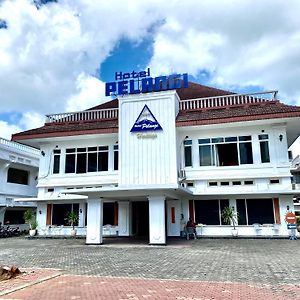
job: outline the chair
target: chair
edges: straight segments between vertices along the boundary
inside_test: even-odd
[[[191,227],[186,227],[186,236],[188,241],[190,237],[191,234],[193,236],[195,240],[196,239],[197,239],[195,231],[195,228]]]

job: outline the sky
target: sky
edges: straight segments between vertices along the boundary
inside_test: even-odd
[[[110,100],[104,93],[105,82],[114,80],[115,71],[140,71],[150,66],[153,76],[174,73],[188,73],[191,81],[240,93],[270,90],[279,90],[279,99],[286,104],[300,105],[300,19],[298,15],[300,10],[300,1],[296,0],[221,0],[167,0],[75,0],[0,0],[0,136],[10,140],[11,134],[43,125],[46,114],[82,110]],[[300,150],[300,141],[297,145]]]

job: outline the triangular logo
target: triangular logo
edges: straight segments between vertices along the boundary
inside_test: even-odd
[[[150,110],[147,105],[145,105],[142,110],[140,114],[134,124],[130,132],[135,132],[152,131],[163,130],[162,128]]]

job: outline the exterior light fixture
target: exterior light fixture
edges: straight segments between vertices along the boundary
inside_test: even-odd
[[[82,209],[80,208],[79,212],[82,213]]]
[[[279,140],[281,143],[283,139],[283,135],[281,133],[279,136]]]
[[[43,211],[39,210],[39,214],[42,214],[42,212]]]
[[[287,206],[287,210],[288,212],[290,208],[288,204]]]
[[[45,153],[42,149],[41,154],[43,156],[45,156]]]

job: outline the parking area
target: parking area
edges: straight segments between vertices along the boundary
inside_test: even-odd
[[[199,288],[206,286],[215,287],[212,291],[218,290],[222,285],[224,290],[233,291],[237,286],[250,288],[251,292],[266,290],[274,298],[283,299],[291,297],[299,297],[300,285],[300,274],[299,270],[300,260],[300,241],[264,239],[224,239],[170,240],[167,246],[150,246],[143,242],[120,239],[104,239],[105,244],[97,246],[87,246],[82,239],[42,239],[28,240],[20,237],[0,240],[0,265],[15,265],[21,268],[46,268],[61,269],[64,277],[63,281],[72,284],[77,281],[84,282],[102,281],[107,286],[114,283],[119,286],[125,280],[129,280],[124,287],[128,288],[131,283],[138,281],[144,282],[145,286],[151,283],[160,284],[168,282],[169,287],[163,287],[164,293],[169,289],[173,290],[172,283],[177,282],[177,287],[183,286],[195,296],[185,299],[198,299],[193,287],[200,286],[197,290],[201,295]],[[53,279],[53,284],[59,285],[60,277]],[[216,295],[212,298],[206,295],[206,299],[219,299]],[[160,298],[163,299],[180,299],[180,295],[176,298]],[[126,299],[112,297],[102,299]],[[143,291],[141,295],[152,295]],[[220,291],[222,299],[226,299]],[[132,294],[129,290],[126,295]],[[151,290],[151,286],[145,290]],[[179,291],[185,291],[183,287]],[[208,287],[204,290],[209,291]],[[191,282],[195,283],[189,286]]]

